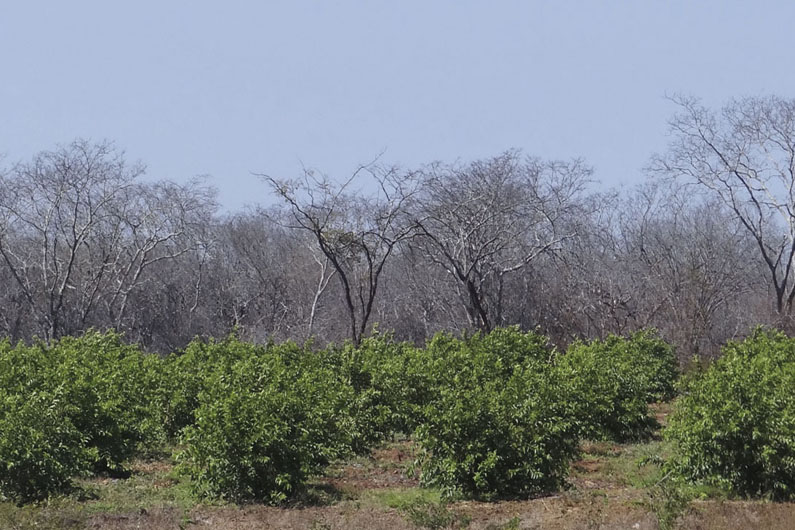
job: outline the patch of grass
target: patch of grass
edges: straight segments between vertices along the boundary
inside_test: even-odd
[[[56,498],[48,501],[22,506],[18,506],[10,502],[0,502],[0,528],[7,530],[49,530],[76,529],[84,527],[87,516],[69,503],[64,503],[63,499]]]
[[[373,490],[363,493],[361,500],[365,503],[370,502],[375,505],[396,509],[400,510],[410,505],[420,503],[441,503],[441,493],[439,490],[422,488],[417,487],[415,488],[394,488],[379,490]]]
[[[423,528],[433,530],[439,530],[449,528],[467,528],[471,521],[471,517],[451,510],[446,502],[438,501],[434,502],[418,499],[403,506],[400,510],[406,519],[418,528]]]
[[[42,502],[19,507],[9,502],[0,502],[0,528],[4,530],[83,528],[87,520],[95,514],[121,514],[139,512],[162,508],[176,509],[186,513],[198,505],[207,503],[193,496],[189,481],[175,472],[172,462],[161,460],[142,460],[131,463],[131,472],[128,478],[121,479],[104,476],[78,480],[74,491],[68,495],[54,496]]]
[[[82,510],[89,514],[102,513],[123,513],[160,508],[174,508],[186,511],[205,501],[198,499],[192,492],[190,481],[176,472],[171,461],[139,461],[132,464],[130,477],[125,479],[101,478],[93,478],[79,482],[83,490],[89,494],[91,498],[80,504]]]
[[[659,466],[654,463],[666,457],[670,450],[669,445],[661,441],[652,441],[644,443],[620,445],[607,442],[583,442],[582,447],[582,459],[572,467],[572,478],[586,480],[599,484],[608,484],[618,488],[625,488],[642,489],[662,478],[662,473]]]
[[[297,493],[295,498],[290,501],[287,506],[294,508],[311,507],[330,506],[346,500],[355,500],[356,496],[349,491],[338,488],[330,484],[310,481],[303,490]]]
[[[361,504],[370,504],[375,506],[396,509],[402,514],[404,518],[418,528],[438,529],[449,528],[465,528],[469,525],[470,519],[467,515],[460,514],[450,509],[449,504],[443,501],[440,490],[417,487],[411,488],[395,488],[365,491],[360,498]]]

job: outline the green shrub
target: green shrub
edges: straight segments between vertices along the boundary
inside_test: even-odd
[[[596,340],[588,343],[577,342],[570,346],[565,355],[559,359],[558,366],[577,404],[577,415],[581,436],[590,439],[610,439],[618,441],[642,439],[651,435],[658,425],[649,412],[648,402],[672,396],[677,371],[673,350],[652,332],[643,331],[626,338],[611,335],[603,341]]]
[[[348,411],[354,392],[329,365],[327,356],[287,344],[282,346],[253,347],[241,358],[231,363],[221,363],[208,373],[197,398],[198,405],[194,412],[195,422],[183,429],[182,441],[186,447],[179,457],[182,470],[193,478],[201,494],[236,501],[262,501],[277,505],[297,493],[307,476],[317,472],[331,459],[349,453],[354,425]],[[232,344],[236,348],[246,348],[239,344]]]
[[[498,328],[486,334],[478,333],[466,340],[468,350],[490,356],[494,359],[495,367],[501,371],[502,375],[509,376],[513,371],[514,367],[521,365],[530,360],[546,363],[553,361],[556,356],[555,350],[550,347],[548,338],[538,333],[532,332],[522,332],[518,326]]]
[[[789,499],[795,498],[795,381],[795,341],[778,332],[757,329],[752,336],[741,342],[731,342],[723,349],[723,356],[702,373],[696,374],[683,383],[682,396],[677,400],[664,435],[675,444],[674,455],[667,465],[669,469],[693,481],[724,488],[741,495]]]
[[[390,334],[376,334],[364,339],[357,348],[348,343],[342,348],[334,350],[342,377],[354,388],[355,398],[350,411],[356,421],[357,431],[354,441],[354,450],[358,453],[367,452],[372,446],[396,433],[411,434],[419,423],[423,406],[427,403],[431,385],[422,366],[418,365],[417,349],[407,343],[395,342]]]
[[[647,402],[668,401],[675,396],[676,381],[679,375],[678,365],[674,348],[660,337],[655,330],[643,330],[630,335],[627,339],[615,341],[621,350],[624,358],[630,361],[637,369],[637,375],[641,387],[645,390]]]
[[[162,379],[161,363],[158,357],[141,352],[137,346],[124,344],[119,334],[112,332],[101,333],[91,332],[79,338],[65,337],[46,348],[46,355],[50,356],[54,364],[50,373],[51,385],[63,384],[63,398],[73,410],[70,420],[84,436],[88,447],[96,449],[97,454],[96,471],[123,472],[124,464],[135,454],[157,449],[164,442],[163,419],[163,387],[168,383]]]
[[[29,347],[22,344],[12,346],[7,342],[0,343],[0,387],[4,396],[3,427],[0,431],[0,444],[7,450],[3,475],[17,483],[15,496],[21,498],[40,497],[68,487],[70,474],[83,474],[91,469],[98,471],[123,472],[124,463],[137,452],[153,450],[164,441],[162,426],[163,388],[159,358],[141,353],[136,347],[123,344],[118,334],[90,332],[79,338],[66,337],[49,345],[40,342]],[[26,482],[32,486],[20,486],[20,481]],[[85,469],[86,458],[91,465]]]
[[[43,499],[54,493],[70,489],[72,476],[86,474],[97,455],[87,448],[84,437],[70,421],[70,411],[59,393],[50,394],[39,391],[33,391],[25,395],[8,393],[0,387],[0,494],[21,503]]]
[[[417,429],[417,439],[424,453],[421,463],[423,484],[441,488],[446,497],[502,498],[522,497],[559,488],[564,483],[570,461],[577,453],[577,441],[571,404],[551,363],[546,361],[553,356],[544,339],[533,334],[522,335],[517,329],[497,331],[490,335],[477,335],[467,340],[458,340],[442,333],[430,341],[425,352],[427,370],[438,382],[435,395],[425,409],[423,424]],[[527,349],[518,351],[509,344],[527,345]]]
[[[458,338],[448,333],[439,332],[428,343],[424,349],[414,351],[408,369],[413,372],[418,387],[423,389],[416,402],[422,405],[428,404],[442,389],[457,385],[459,363],[462,367],[468,364],[477,366],[482,380],[508,379],[517,367],[523,366],[530,362],[540,365],[551,365],[556,357],[556,351],[549,345],[547,337],[532,332],[524,333],[515,325],[514,327],[498,328],[486,334],[480,332],[465,338]]]
[[[265,347],[240,341],[232,334],[224,339],[204,341],[196,338],[182,351],[165,358],[163,369],[169,380],[169,389],[164,421],[164,426],[170,438],[176,439],[183,428],[195,422],[195,411],[199,405],[199,395],[206,386],[208,378],[218,369],[225,369],[239,360],[261,355]]]

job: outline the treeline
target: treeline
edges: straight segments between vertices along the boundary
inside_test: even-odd
[[[577,338],[599,338],[655,326],[683,357],[716,355],[720,345],[762,323],[789,330],[795,283],[792,269],[795,246],[795,102],[773,97],[736,100],[717,112],[688,99],[677,100],[681,112],[671,120],[671,145],[650,160],[648,181],[629,190],[599,191],[592,171],[583,160],[549,161],[512,151],[469,163],[437,163],[410,170],[367,163],[342,182],[307,169],[299,179],[285,180],[262,175],[262,187],[249,193],[277,206],[232,213],[220,212],[212,190],[199,180],[185,185],[144,179],[142,166],[130,162],[111,144],[79,140],[4,169],[0,183],[0,334],[15,340],[56,339],[91,329],[117,329],[146,349],[166,353],[183,347],[194,337],[224,336],[235,329],[241,338],[255,342],[315,339],[317,344],[349,339],[358,344],[375,327],[394,331],[396,338],[420,344],[439,331],[487,330],[509,325],[542,332],[561,348]]]

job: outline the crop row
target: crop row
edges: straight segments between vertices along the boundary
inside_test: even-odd
[[[238,502],[282,503],[297,494],[310,476],[320,473],[331,460],[367,452],[397,432],[413,437],[420,448],[418,466],[423,484],[439,488],[449,498],[523,498],[563,487],[581,439],[639,440],[649,437],[659,427],[649,411],[648,403],[679,397],[665,433],[675,449],[666,466],[670,472],[691,481],[719,485],[739,494],[791,498],[795,482],[795,341],[775,332],[760,330],[744,341],[726,345],[723,357],[706,369],[694,370],[679,381],[673,349],[651,331],[586,343],[578,342],[562,353],[550,347],[544,336],[508,328],[462,338],[441,333],[420,349],[379,334],[363,340],[359,347],[348,344],[320,349],[292,343],[257,345],[235,339],[193,341],[184,351],[165,357],[144,353],[111,331],[31,345],[0,343],[0,495],[24,503],[72,489],[74,478],[99,473],[123,476],[130,459],[176,447],[179,469],[190,478],[198,494]]]

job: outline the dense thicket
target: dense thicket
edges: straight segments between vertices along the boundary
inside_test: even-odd
[[[194,368],[192,378],[200,379],[193,422],[183,428],[180,438],[185,447],[179,456],[183,470],[192,477],[199,493],[236,501],[254,500],[279,503],[293,496],[308,476],[320,471],[329,460],[350,454],[356,432],[356,415],[351,411],[355,391],[341,376],[340,367],[326,358],[326,352],[313,352],[292,344],[257,346],[242,343],[232,338],[208,347],[218,362]]]
[[[40,498],[69,486],[71,477],[95,472],[124,474],[126,462],[134,455],[150,453],[165,443],[164,414],[168,398],[165,392],[166,380],[158,356],[142,353],[137,347],[123,343],[116,333],[99,334],[91,332],[79,338],[65,337],[48,345],[40,342],[28,347],[21,343],[13,346],[6,342],[0,345],[0,487],[5,495],[23,500]]]
[[[564,377],[555,367],[553,350],[548,347],[546,338],[532,333],[524,334],[513,328],[493,331],[487,335],[479,334],[464,340],[440,333],[419,353],[421,363],[434,385],[415,436],[423,451],[421,480],[424,484],[440,487],[446,496],[486,498],[523,497],[560,488],[567,475],[569,463],[577,452],[578,440],[574,402],[564,383]]]
[[[650,436],[659,425],[649,414],[648,403],[670,399],[674,394],[674,384],[677,378],[676,360],[673,349],[652,331],[639,331],[629,337],[611,336],[602,341],[596,340],[587,343],[575,342],[559,360],[559,369],[576,409],[577,426],[582,437],[589,439],[609,439],[617,441],[637,440]]]
[[[396,434],[408,435],[417,445],[420,480],[451,498],[523,498],[563,487],[582,439],[634,440],[649,436],[655,425],[648,403],[672,397],[676,375],[674,349],[651,331],[571,345],[564,353],[553,348],[545,336],[511,327],[461,337],[439,332],[422,348],[381,334],[364,339],[358,347],[351,343],[319,349],[311,344],[243,342],[233,335],[221,340],[195,340],[184,350],[167,357],[142,352],[111,331],[31,345],[0,343],[0,496],[24,503],[71,490],[77,477],[101,473],[123,478],[129,460],[174,449],[181,469],[198,495],[243,502],[283,503],[303,491],[306,481],[335,459],[368,452]],[[745,341],[728,343],[721,358],[704,370],[687,373],[664,436],[672,442],[672,455],[665,465],[670,473],[744,495],[791,499],[795,474],[795,402],[791,391],[795,381],[795,341],[778,332],[760,329]]]

